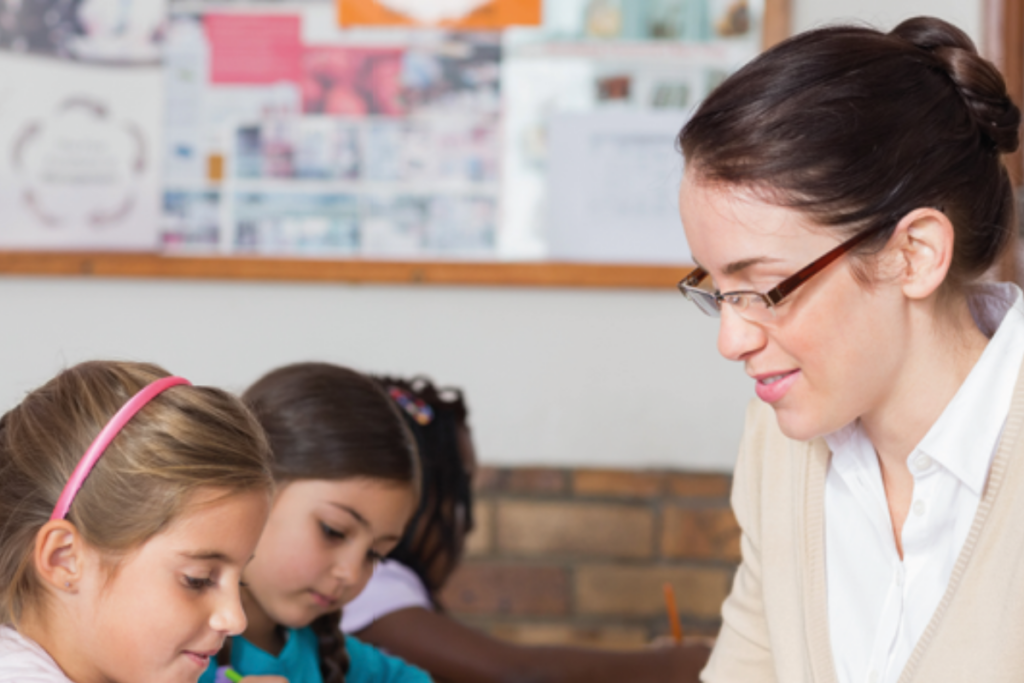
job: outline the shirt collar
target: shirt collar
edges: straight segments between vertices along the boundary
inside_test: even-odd
[[[1016,285],[1008,283],[990,283],[975,287],[968,297],[971,312],[979,329],[991,339],[982,354],[957,392],[915,450],[925,453],[948,470],[977,495],[982,493],[994,452],[1009,410],[1024,350],[1024,296]]]

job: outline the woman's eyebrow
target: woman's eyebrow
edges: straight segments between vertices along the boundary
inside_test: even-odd
[[[753,266],[771,263],[777,263],[782,261],[782,259],[762,256],[738,260],[726,265],[723,272],[727,275],[733,275]]]

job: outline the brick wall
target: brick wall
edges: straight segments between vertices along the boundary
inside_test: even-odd
[[[652,637],[669,633],[662,585],[668,581],[673,585],[682,621],[688,633],[715,634],[719,625],[719,611],[739,559],[738,530],[728,504],[729,476],[647,471],[483,468],[477,475],[475,512],[476,528],[468,540],[467,558],[443,591],[442,601],[454,616],[504,638],[523,643],[573,644],[615,648],[643,647]]]

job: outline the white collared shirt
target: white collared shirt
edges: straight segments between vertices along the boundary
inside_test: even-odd
[[[895,683],[943,596],[956,561],[971,527],[1005,421],[1024,353],[1024,298],[1016,284],[982,285],[968,298],[976,324],[991,340],[950,403],[906,460],[914,479],[913,501],[902,531],[903,560],[897,552],[877,454],[857,421],[825,437],[832,453],[825,491],[826,557],[830,638],[839,683]]]

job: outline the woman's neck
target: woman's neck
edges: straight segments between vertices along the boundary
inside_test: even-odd
[[[961,299],[952,310],[939,315],[933,310],[916,312],[917,320],[912,321],[903,368],[884,401],[872,412],[861,417],[861,424],[874,447],[884,470],[907,469],[907,458],[936,422],[968,376],[985,349],[989,339],[977,327],[965,299]]]
[[[988,340],[975,324],[965,299],[946,316],[936,316],[933,311],[917,311],[917,320],[907,328],[912,331],[908,339],[904,365],[885,400],[872,413],[861,416],[861,425],[875,449],[879,463],[897,552],[902,557],[902,528],[908,516],[914,493],[914,480],[906,460],[940,417],[970,373],[984,351]]]
[[[279,655],[285,644],[281,628],[267,613],[247,589],[243,589],[241,594],[243,606],[247,620],[247,627],[243,634],[244,638],[257,647],[274,656]]]

